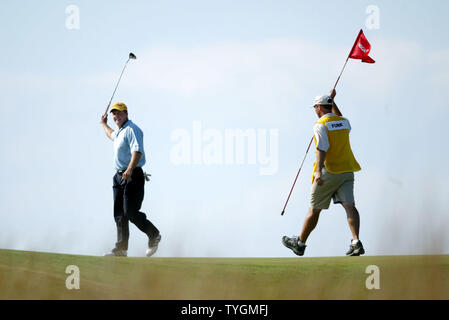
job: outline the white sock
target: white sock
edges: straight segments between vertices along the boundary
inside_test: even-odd
[[[358,239],[356,240],[353,239],[352,241],[352,245],[356,245],[359,241]]]

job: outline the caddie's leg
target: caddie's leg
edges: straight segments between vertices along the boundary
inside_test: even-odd
[[[321,209],[317,209],[309,208],[309,210],[306,216],[303,226],[302,230],[299,236],[299,240],[304,243],[305,243],[307,239],[310,234],[314,229],[316,226],[318,222]]]
[[[127,218],[123,209],[123,204],[124,186],[121,180],[121,176],[119,174],[115,174],[113,180],[113,188],[114,210],[114,219],[116,223],[117,231],[117,240],[115,248],[121,250],[128,250],[129,230],[129,223]]]
[[[352,234],[353,240],[358,240],[359,238],[360,218],[359,213],[354,204],[355,203],[342,202],[342,205],[346,211],[348,224]]]

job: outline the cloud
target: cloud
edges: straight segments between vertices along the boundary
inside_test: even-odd
[[[217,43],[191,48],[187,48],[172,46],[155,46],[140,54],[139,59],[134,67],[130,68],[128,86],[135,88],[150,89],[159,89],[168,92],[187,96],[226,92],[231,89],[241,92],[250,91],[265,94],[263,89],[278,90],[293,90],[310,81],[310,77],[318,78],[328,72],[328,66],[343,56],[334,48],[327,49],[324,45],[286,39],[274,39],[260,42],[246,43],[241,42]],[[324,65],[321,61],[328,61]]]
[[[338,75],[348,53],[349,48],[291,38],[276,38],[253,42],[220,42],[190,47],[171,45],[155,45],[138,54],[138,59],[127,65],[126,76],[122,79],[121,86],[137,90],[160,90],[167,93],[190,97],[219,94],[258,95],[264,97],[274,95],[295,95],[304,88],[317,87],[331,87]],[[371,55],[377,62],[372,65],[350,59],[340,82],[363,93],[372,93],[387,94],[406,84],[412,76],[418,76],[418,83],[445,87],[448,82],[449,66],[449,50],[426,48],[416,42],[385,38],[371,40],[372,48]],[[111,88],[111,78],[115,82],[119,74],[115,69],[107,72],[73,77],[30,74],[11,74],[1,73],[2,85],[11,88],[19,86],[28,89],[62,88],[70,86],[75,88],[81,84],[99,87]]]
[[[440,90],[446,94],[449,90],[449,74],[448,70],[449,62],[449,48],[444,50],[436,50],[429,53],[426,57],[425,63],[428,70],[427,83],[432,86]]]
[[[349,48],[296,39],[281,38],[252,42],[219,42],[193,47],[184,47],[172,45],[162,45],[149,47],[146,51],[139,53],[138,60],[128,67],[126,80],[121,84],[128,90],[156,90],[185,97],[223,96],[250,97],[261,101],[297,98],[306,94],[308,98],[333,85],[347,56]],[[344,85],[348,92],[352,90],[360,94],[368,94],[380,98],[407,87],[411,78],[419,84],[445,86],[448,75],[449,52],[422,47],[419,43],[394,39],[373,39],[371,55],[377,62],[373,64],[362,63],[358,60],[350,60],[341,79],[340,86]],[[116,78],[115,72],[90,77],[90,82],[110,86],[111,77]]]

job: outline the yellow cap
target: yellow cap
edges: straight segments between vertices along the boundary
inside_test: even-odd
[[[127,111],[127,106],[122,102],[118,102],[116,103],[111,107],[111,111],[109,112],[112,112],[114,110],[123,111]]]

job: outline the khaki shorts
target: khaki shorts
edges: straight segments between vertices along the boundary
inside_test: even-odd
[[[354,172],[335,174],[330,173],[323,167],[321,178],[323,183],[320,187],[315,181],[312,185],[310,206],[314,209],[328,209],[330,204],[332,198],[335,204],[345,202],[354,204],[354,195],[353,191],[354,183]]]

